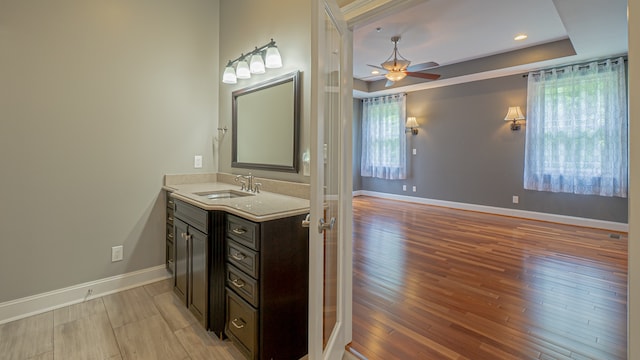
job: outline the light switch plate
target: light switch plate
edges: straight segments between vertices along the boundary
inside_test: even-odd
[[[417,149],[414,148],[412,151],[413,156],[414,155],[417,155]]]
[[[413,192],[416,192],[417,190],[416,186],[413,186],[412,189]]]
[[[194,168],[202,168],[202,155],[195,155],[194,158]]]
[[[512,195],[512,200],[513,204],[518,204],[519,202],[519,196],[514,195],[513,197]]]

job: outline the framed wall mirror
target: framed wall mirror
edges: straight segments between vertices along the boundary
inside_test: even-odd
[[[232,93],[232,167],[290,172],[298,172],[298,157],[300,117],[300,72],[296,71],[243,89],[237,90]]]

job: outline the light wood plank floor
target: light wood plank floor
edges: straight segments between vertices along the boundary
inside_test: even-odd
[[[371,360],[412,359],[626,359],[627,235],[622,233],[620,239],[611,238],[609,231],[591,229],[366,197],[356,197],[354,201],[353,349]]]
[[[207,333],[172,292],[172,280],[166,280],[92,300],[12,322],[0,326],[0,360],[134,360],[175,360],[235,360],[244,359],[231,342],[220,340]]]

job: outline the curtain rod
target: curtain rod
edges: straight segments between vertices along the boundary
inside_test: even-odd
[[[581,63],[583,64],[566,65],[563,67],[570,66],[578,66],[579,71],[581,69],[589,68],[588,67],[590,63]],[[532,71],[533,75],[538,75],[542,73],[551,73],[553,69],[548,69],[546,70],[541,70],[533,72]],[[607,63],[603,62],[598,62],[597,66],[603,66]],[[618,63],[618,59],[611,59],[612,63],[616,64]],[[564,69],[560,68],[556,68],[557,73],[558,72],[564,72]],[[624,62],[628,62],[627,56],[623,56],[623,60]],[[529,74],[523,74],[522,77],[525,78],[529,76]]]

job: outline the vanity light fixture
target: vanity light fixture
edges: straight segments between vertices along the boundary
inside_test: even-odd
[[[267,68],[282,68],[282,59],[278,49],[274,40],[272,38],[270,42],[260,47],[255,47],[255,49],[246,54],[242,53],[239,57],[233,60],[229,60],[223,73],[222,82],[226,84],[236,84],[238,79],[247,79],[251,78],[251,74],[264,74]]]
[[[416,117],[408,117],[405,126],[405,132],[410,132],[414,135],[417,135],[418,133],[418,126],[419,126],[416,120]]]
[[[524,121],[526,119],[525,118],[519,106],[515,106],[513,107],[509,107],[508,110],[507,114],[504,119],[506,121],[512,121],[511,126],[510,126],[512,131],[516,131],[520,130],[521,126],[522,125],[517,122],[520,120]]]

